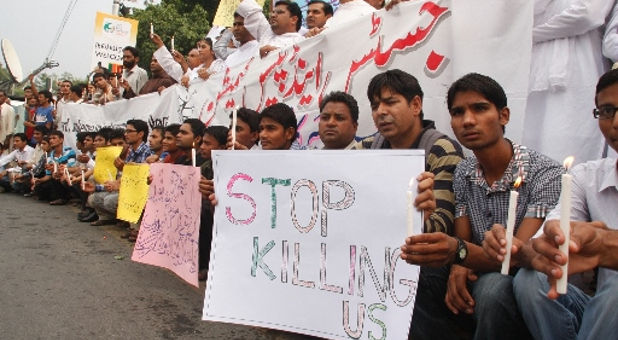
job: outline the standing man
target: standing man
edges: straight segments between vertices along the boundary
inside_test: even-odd
[[[324,145],[324,149],[341,149],[348,150],[353,148],[356,143],[355,138],[358,125],[358,120],[359,110],[356,100],[350,95],[341,91],[336,91],[328,94],[320,103],[320,118],[318,128],[320,138]]]
[[[12,106],[6,103],[8,98],[4,90],[0,90],[0,153],[5,149],[9,149],[10,139],[13,134],[15,126],[14,125],[15,112]]]
[[[122,76],[123,80],[121,88],[123,98],[130,98],[140,93],[141,89],[148,80],[148,75],[145,69],[138,66],[138,63],[140,59],[139,50],[132,46],[128,46],[123,49],[123,72]]]
[[[244,19],[238,12],[234,12],[234,20],[232,30],[234,39],[239,42],[240,46],[226,58],[225,61],[226,65],[230,68],[241,64],[256,56],[259,56],[259,43],[251,33],[247,29],[244,24]],[[214,48],[217,48],[216,44]]]
[[[327,20],[331,18],[334,12],[332,6],[328,3],[324,1],[320,0],[313,0],[308,3],[306,22],[307,27],[309,30],[316,29],[321,30],[325,25]]]
[[[166,73],[158,62],[154,55],[151,59],[150,68],[152,77],[145,83],[139,92],[139,95],[162,91],[164,89],[176,83],[176,81]],[[126,91],[124,97],[128,99],[136,96],[130,91],[127,95]],[[126,85],[126,82],[122,83]]]

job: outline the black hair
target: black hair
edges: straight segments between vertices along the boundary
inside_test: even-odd
[[[152,131],[158,130],[159,131],[161,136],[165,135],[164,134],[165,128],[162,126],[158,125],[151,128]]]
[[[290,127],[294,128],[294,138],[296,137],[297,127],[297,121],[295,113],[291,107],[283,103],[276,103],[266,108],[261,112],[260,117],[260,121],[264,118],[269,118],[274,120],[283,126],[284,130]]]
[[[110,137],[113,130],[112,129],[108,127],[105,127],[100,129],[96,132],[95,133],[95,137],[98,136],[99,136],[103,137],[106,142],[110,140]]]
[[[227,127],[221,126],[210,126],[205,129],[204,136],[209,135],[216,139],[219,144],[222,145],[226,145],[227,141],[227,137],[229,129]]]
[[[614,69],[605,73],[600,77],[596,86],[595,99],[595,106],[597,103],[597,97],[600,92],[609,87],[617,83],[618,83],[618,69]]]
[[[125,51],[129,51],[135,58],[139,58],[139,50],[136,48],[132,46],[125,46],[127,47],[123,48],[123,52]]]
[[[142,138],[143,142],[146,142],[148,137],[149,131],[148,125],[145,121],[137,119],[130,119],[132,120],[128,120],[126,124],[129,125],[129,124],[133,126],[137,132],[137,133],[142,132],[143,132],[143,136]]]
[[[321,113],[328,102],[344,103],[349,109],[352,120],[358,124],[359,110],[357,102],[354,97],[347,93],[340,91],[333,91],[325,96],[320,103],[319,107]]]
[[[237,112],[237,119],[241,120],[246,123],[249,127],[251,132],[258,132],[259,128],[259,120],[260,120],[258,112],[244,107],[240,107]],[[232,113],[230,113],[230,120],[232,117]]]
[[[322,8],[323,11],[326,16],[331,15],[331,16],[335,13],[331,4],[321,0],[312,0],[307,4],[308,6],[316,3],[318,4],[322,4],[323,7]]]
[[[398,69],[392,69],[374,76],[371,80],[368,86],[367,93],[368,98],[372,106],[375,104],[376,98],[380,98],[383,89],[387,89],[402,96],[409,102],[417,95],[422,100],[424,95],[417,78],[410,74]],[[421,121],[423,118],[423,112],[421,109],[420,116]]]
[[[41,124],[42,125],[37,125],[34,127],[34,131],[38,131],[41,132],[42,135],[47,135],[49,134],[49,130],[46,126]]]
[[[52,93],[48,90],[41,90],[43,91],[39,91],[39,95],[43,95],[46,98],[51,102],[53,98],[53,97]]]
[[[303,19],[302,11],[297,3],[286,0],[281,0],[276,2],[274,7],[276,7],[280,5],[285,5],[287,9],[290,13],[290,16],[296,16],[298,20],[297,19],[296,26],[296,31],[299,31],[301,27]]]
[[[118,129],[110,129],[108,142],[109,141],[113,140],[111,139],[115,139],[119,138],[124,140],[124,129],[120,129],[120,128]]]
[[[63,83],[68,82],[70,85],[71,86],[73,85],[72,81],[68,79],[65,79],[60,82]]]
[[[244,19],[245,18],[241,16],[238,12],[234,12],[233,14],[234,18],[238,18],[239,17]]]
[[[101,77],[102,77],[106,80],[108,80],[108,75],[106,73],[102,72],[96,72],[93,76],[92,78],[93,82],[96,78]]]
[[[90,132],[78,132],[76,135],[77,142],[83,143],[87,135],[88,137],[89,133]]]
[[[205,127],[204,123],[202,121],[198,119],[193,118],[191,119],[186,119],[183,123],[189,124],[191,127],[192,132],[194,136],[194,138],[200,136],[198,137],[202,137],[204,133]]]
[[[52,136],[53,135],[64,139],[64,135],[62,131],[56,130],[54,130],[49,133],[49,136]]]
[[[164,128],[164,132],[169,132],[174,136],[176,136],[178,134],[180,126],[180,124],[170,124]]]
[[[28,140],[27,135],[24,133],[15,133],[13,136],[13,138],[20,138],[21,141],[27,142]]]
[[[83,87],[82,85],[72,85],[70,88],[70,92],[71,92],[75,93],[78,97],[82,97]]]

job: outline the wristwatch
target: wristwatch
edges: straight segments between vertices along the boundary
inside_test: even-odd
[[[467,246],[465,242],[460,238],[459,237],[455,237],[458,243],[455,255],[454,264],[461,264],[466,258],[468,254]]]

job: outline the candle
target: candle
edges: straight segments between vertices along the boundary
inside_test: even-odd
[[[571,195],[572,175],[568,174],[562,174],[561,183],[560,208],[560,227],[564,235],[565,240],[563,244],[559,246],[559,251],[566,255],[567,255],[567,263],[561,266],[562,272],[562,277],[556,281],[556,286],[558,294],[566,294],[568,282],[568,262],[570,235],[570,223],[571,201]],[[564,165],[567,171],[568,171],[574,159],[572,156],[565,158]]]
[[[193,142],[193,146],[191,150],[192,162],[192,166],[196,167],[196,157],[195,142]]]
[[[171,50],[174,51],[175,49],[174,39],[174,35],[172,35],[171,40]]]
[[[84,169],[81,169],[81,188],[83,192],[85,189],[85,184]]]
[[[153,35],[154,33],[153,23],[151,21],[150,26],[150,35]]]
[[[53,172],[56,173],[57,173],[58,169],[58,166],[56,161],[55,160],[51,160],[53,161]]]
[[[406,193],[407,195],[407,236],[409,237],[413,235],[414,233],[414,225],[413,221],[414,205],[414,199],[413,190],[415,179],[414,177],[410,179],[408,189]]]
[[[65,167],[64,169],[64,173],[67,179],[69,186],[72,186],[72,182],[69,171],[68,172],[68,168]]]
[[[232,124],[231,128],[232,138],[232,150],[235,150],[236,136],[237,116],[238,107],[235,107],[232,114]]]
[[[514,184],[514,189],[510,191],[510,196],[508,210],[506,232],[506,253],[502,263],[501,274],[508,275],[510,267],[511,251],[514,232],[515,223],[517,210],[517,205],[518,193],[515,189],[517,189],[520,185],[522,180],[521,177],[518,177]]]

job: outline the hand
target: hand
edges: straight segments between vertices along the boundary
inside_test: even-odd
[[[145,161],[150,164],[153,163],[157,162],[159,160],[159,156],[155,154],[148,156]]]
[[[424,211],[424,218],[427,220],[436,208],[436,201],[433,190],[434,182],[434,174],[430,172],[423,172],[417,177],[418,185],[418,194],[414,202],[415,207],[419,210]]]
[[[157,90],[157,91],[160,95],[162,91],[166,89],[166,87],[164,86],[160,86]]]
[[[214,190],[214,181],[212,180],[207,179],[203,176],[201,176],[199,183],[199,190],[203,197],[208,198],[210,201],[212,206],[216,206],[218,202],[215,195]]]
[[[125,162],[119,157],[117,157],[114,161],[114,166],[120,171],[122,170],[125,164]]]
[[[391,9],[397,4],[401,2],[408,1],[410,0],[391,0],[390,2],[385,8],[387,11]]]
[[[104,183],[104,187],[106,191],[111,192],[118,191],[119,189],[119,181],[107,181]]]
[[[203,79],[206,80],[208,79],[210,75],[207,70],[207,69],[202,67],[197,70],[198,76]]]
[[[228,132],[226,145],[226,149],[231,150],[232,150],[232,133],[230,129]],[[248,148],[244,145],[240,143],[236,140],[234,144],[234,150],[248,150]]]
[[[455,314],[459,314],[460,312],[464,312],[467,314],[473,314],[475,302],[467,288],[467,281],[476,281],[478,277],[468,268],[456,265],[452,265],[447,286],[447,292],[445,298],[445,302],[448,308]]]
[[[182,54],[175,50],[171,52],[172,56],[175,61],[181,65],[182,65],[187,62],[186,61],[186,60]]]
[[[304,34],[305,38],[309,38],[317,35],[323,31],[324,31],[325,27],[320,28],[316,27],[313,28],[308,30],[306,34],[305,35]]]
[[[127,80],[126,79],[122,79],[120,82],[120,86],[122,86],[125,90],[125,91],[130,89],[131,88]]]
[[[401,258],[410,264],[423,265],[435,267],[443,266],[452,263],[456,252],[458,243],[456,239],[440,232],[434,232],[417,235],[406,238],[406,243],[401,248]]]
[[[85,182],[82,191],[87,193],[91,193],[95,192],[95,184],[91,182]]]
[[[189,77],[185,75],[184,74],[181,78],[181,85],[188,88],[189,86]]]
[[[507,243],[506,238],[506,230],[501,224],[494,224],[491,230],[485,232],[485,236],[482,247],[486,256],[491,260],[502,263],[507,252],[506,247]],[[524,243],[515,236],[513,236],[511,254],[515,255]],[[511,259],[511,264],[513,264],[513,256]]]
[[[273,51],[279,48],[269,45],[267,45],[260,48],[260,57],[262,58],[266,57],[266,55],[272,51]]]
[[[81,163],[88,163],[90,159],[90,157],[86,154],[79,154],[81,155],[77,156],[77,161]]]
[[[161,38],[158,34],[154,33],[150,35],[150,36],[151,41],[159,48],[165,45],[164,44]]]

